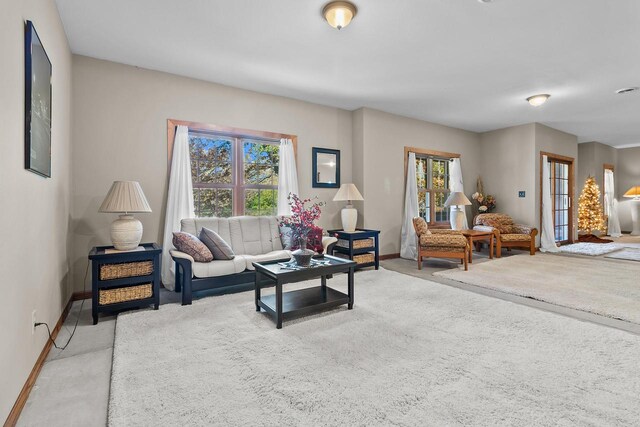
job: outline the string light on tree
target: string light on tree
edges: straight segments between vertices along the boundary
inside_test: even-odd
[[[592,235],[594,230],[603,230],[604,226],[603,210],[600,201],[601,194],[598,186],[593,176],[589,176],[586,181],[583,189],[579,198],[578,224],[580,230]]]

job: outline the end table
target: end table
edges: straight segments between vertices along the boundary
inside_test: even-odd
[[[349,232],[342,230],[328,230],[329,235],[334,235],[338,238],[338,242],[333,246],[332,255],[341,256],[344,258],[349,259],[357,263],[356,269],[364,268],[374,266],[377,271],[379,268],[379,230],[363,229],[356,229],[355,231]]]
[[[128,251],[117,251],[111,246],[94,247],[88,255],[92,263],[92,313],[94,325],[98,323],[98,312],[110,312],[153,305],[156,311],[159,307],[159,295],[161,260],[162,248],[154,243],[143,243],[136,250]]]
[[[462,230],[462,234],[467,238],[470,248],[469,255],[469,263],[472,263],[473,252],[474,248],[474,243],[487,241],[489,245],[489,255],[490,259],[493,259],[494,247],[494,237],[495,233],[492,231],[484,231],[478,230],[471,229],[467,230]],[[479,251],[479,247],[480,246],[476,245],[476,251]]]

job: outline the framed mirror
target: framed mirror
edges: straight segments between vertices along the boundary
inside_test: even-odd
[[[317,188],[340,188],[340,150],[329,149],[314,147],[312,149],[312,160],[313,178],[312,187]]]

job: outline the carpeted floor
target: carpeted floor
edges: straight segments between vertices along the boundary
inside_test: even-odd
[[[488,297],[385,270],[357,273],[354,311],[344,308],[288,322],[278,331],[268,316],[255,312],[252,292],[196,300],[192,306],[164,305],[157,311],[140,311],[120,315],[117,320],[109,413],[110,426],[172,425],[299,425],[635,425],[640,417],[640,371],[637,367],[640,344],[639,336]],[[329,281],[330,286],[345,289],[345,278],[343,274]]]
[[[630,262],[620,262],[594,258],[562,256],[538,253],[534,256],[522,255],[498,259],[473,266],[468,272],[456,269],[434,273],[435,275],[465,283],[527,297],[554,304],[640,324],[640,265]]]
[[[618,251],[605,255],[605,258],[619,259],[624,260],[636,261],[640,261],[640,249],[626,249]]]

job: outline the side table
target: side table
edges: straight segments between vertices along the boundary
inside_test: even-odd
[[[474,242],[480,242],[486,241],[489,245],[489,255],[490,259],[493,259],[494,247],[494,231],[484,231],[469,229],[471,230],[463,230],[462,233],[467,239],[470,247],[469,256],[469,263],[472,263],[473,252],[474,248]],[[478,249],[476,246],[476,250]]]
[[[361,229],[356,229],[355,231],[349,232],[342,230],[329,230],[328,233],[337,237],[339,241],[333,246],[332,254],[344,258],[349,259],[357,263],[356,269],[364,268],[374,266],[377,271],[379,268],[379,230]]]
[[[159,307],[159,296],[161,261],[162,248],[154,243],[144,243],[139,246],[137,250],[127,251],[117,251],[111,246],[94,247],[88,255],[92,263],[92,313],[94,325],[98,323],[98,313],[103,312],[110,312],[153,305],[156,311]]]

